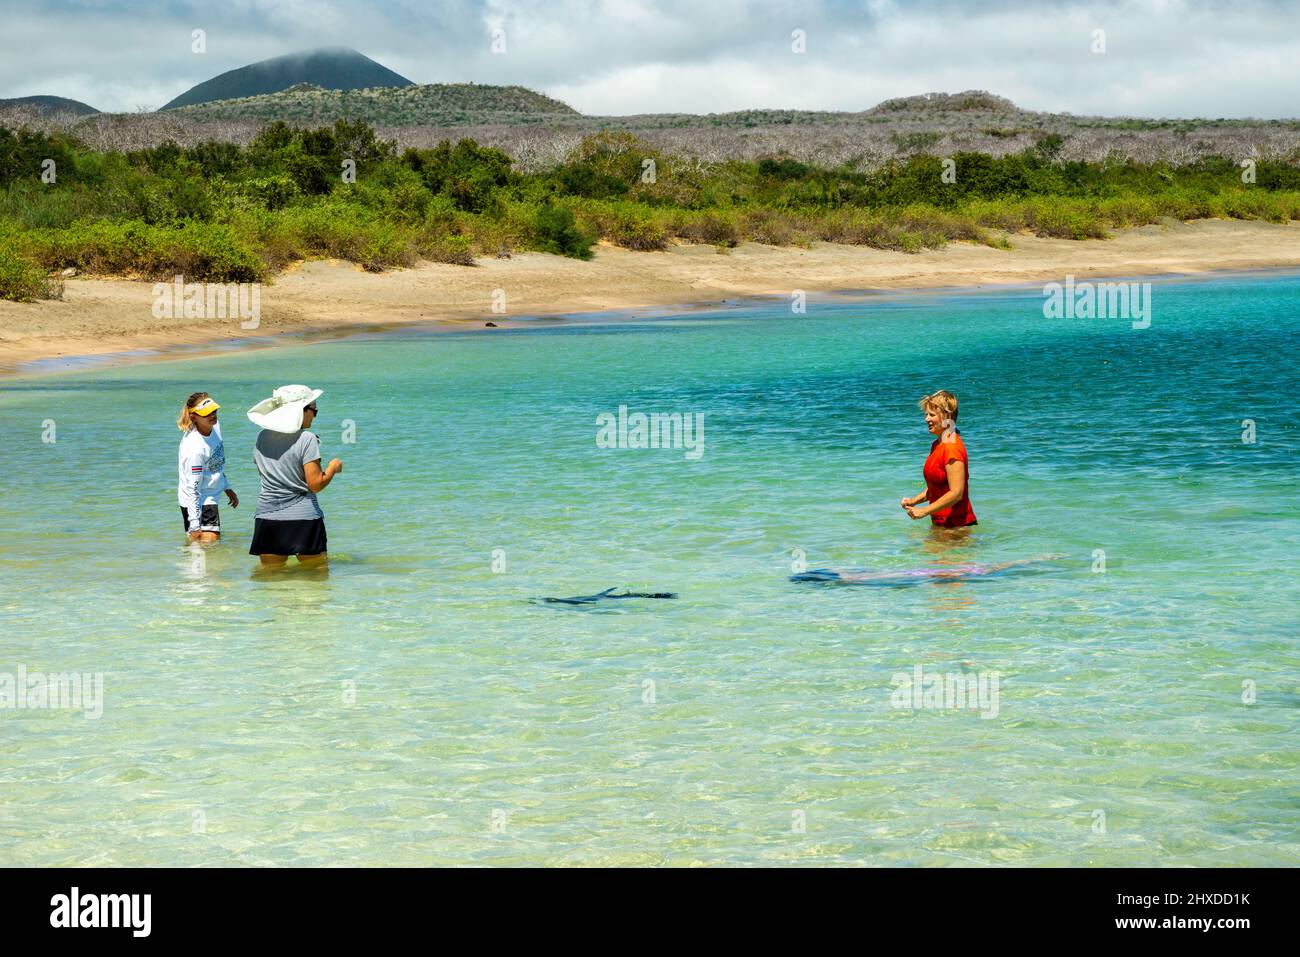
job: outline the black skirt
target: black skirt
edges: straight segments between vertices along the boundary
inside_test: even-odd
[[[309,520],[271,520],[255,517],[254,533],[248,554],[257,555],[267,554],[276,555],[312,555],[327,552],[327,539],[324,521],[320,518]]]
[[[220,533],[220,526],[219,509],[216,504],[202,505],[200,512],[200,531]],[[183,527],[186,533],[190,531],[189,512],[185,506],[179,506],[182,515]]]

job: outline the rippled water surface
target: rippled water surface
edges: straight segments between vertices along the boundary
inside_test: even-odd
[[[103,673],[103,717],[68,709],[0,709],[0,864],[339,864],[1293,864],[1297,858],[1297,553],[1295,367],[1300,279],[1283,275],[1156,282],[1151,328],[1135,331],[1126,320],[1044,320],[1039,290],[813,302],[806,317],[767,305],[613,326],[382,337],[0,381],[0,671]],[[257,488],[246,409],[285,381],[325,388],[315,432],[347,469],[323,495],[333,559],[328,573],[256,577],[247,549]],[[175,501],[176,411],[195,388],[217,396],[239,511],[222,506],[225,540],[210,550],[184,543]],[[897,499],[918,490],[927,443],[915,399],[941,386],[959,393],[978,527],[948,540],[902,514]],[[704,452],[598,448],[596,417],[618,410],[704,413]],[[1020,573],[886,588],[790,582],[804,566],[884,572],[992,564],[1057,555]],[[977,708],[895,694],[917,670],[998,684]],[[616,585],[680,596],[565,606],[527,600],[591,594]]]

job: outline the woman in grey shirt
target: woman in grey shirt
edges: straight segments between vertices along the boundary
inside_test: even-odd
[[[291,554],[297,556],[300,563],[324,563],[327,559],[326,531],[317,496],[343,468],[343,463],[335,457],[322,472],[319,438],[308,430],[317,412],[316,400],[323,392],[299,385],[279,387],[272,396],[249,411],[249,419],[262,428],[255,443],[254,460],[261,479],[261,489],[256,508],[254,533],[249,552],[258,556],[264,566],[283,566]]]

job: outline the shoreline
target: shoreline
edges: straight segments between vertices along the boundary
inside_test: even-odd
[[[962,242],[914,254],[818,242],[808,249],[742,244],[721,254],[713,246],[679,245],[660,252],[632,251],[601,243],[590,261],[581,261],[540,253],[516,253],[509,259],[483,259],[474,267],[427,263],[375,275],[338,259],[296,263],[261,288],[261,321],[257,330],[242,330],[237,319],[218,320],[216,325],[152,316],[152,281],[90,277],[67,279],[64,300],[33,303],[0,302],[0,379],[44,375],[121,364],[169,360],[391,332],[492,332],[486,321],[504,330],[652,319],[666,310],[695,312],[778,298],[787,301],[795,289],[805,290],[811,308],[819,295],[841,301],[892,294],[1011,288],[1074,276],[1079,280],[1198,276],[1300,268],[1300,221],[1283,225],[1244,220],[1197,220],[1118,230],[1112,239],[1075,241],[1012,235],[1010,251]],[[494,296],[507,304],[505,315],[492,312]]]

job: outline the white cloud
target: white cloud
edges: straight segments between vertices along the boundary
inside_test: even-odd
[[[85,4],[12,0],[4,24],[6,57],[0,63],[0,97],[49,93],[82,99],[102,109],[132,109],[138,104],[160,104],[196,83],[249,62],[314,46],[344,45],[358,50],[418,82],[516,83],[546,92],[588,113],[717,112],[751,108],[862,110],[886,98],[926,92],[987,89],[1029,108],[1091,114],[1166,116],[1296,116],[1300,103],[1300,1],[1108,0],[1094,3],[1002,0],[967,4],[949,0],[801,0],[442,0],[434,5],[415,0],[245,0],[217,7],[193,1],[160,6],[133,0]],[[201,59],[189,52],[189,31],[196,25],[209,30],[209,53]],[[506,29],[508,54],[492,55],[489,32],[495,24]],[[808,53],[790,53],[790,30],[807,30]],[[1092,30],[1106,30],[1107,53],[1091,54]]]

